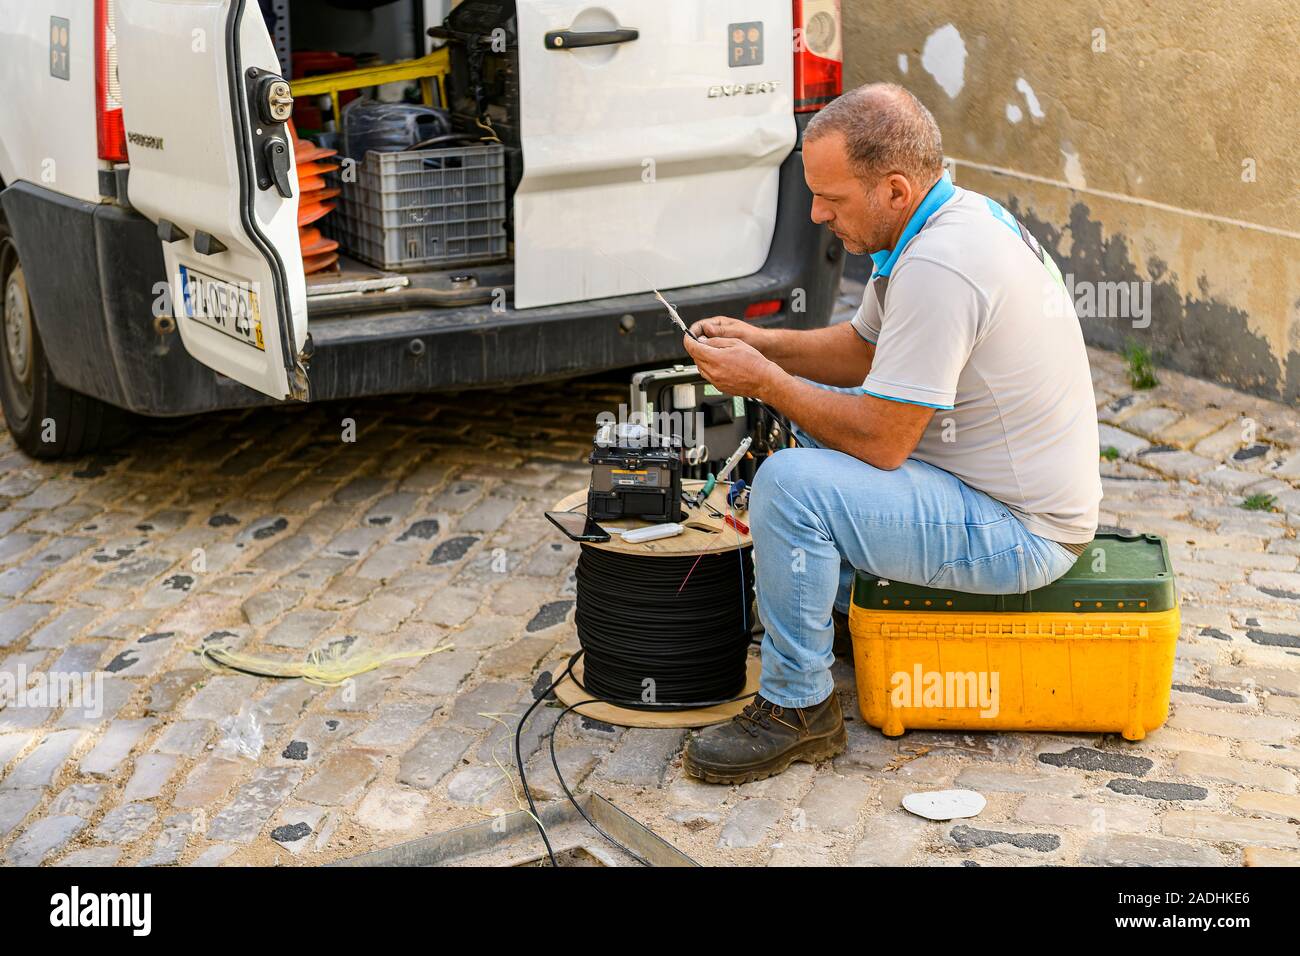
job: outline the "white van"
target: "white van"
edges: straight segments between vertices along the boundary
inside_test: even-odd
[[[399,0],[6,0],[0,24],[0,280],[3,315],[0,403],[14,440],[31,456],[53,458],[87,452],[111,436],[122,411],[165,417],[286,400],[318,400],[520,383],[669,360],[683,355],[679,337],[649,290],[664,289],[687,320],[718,313],[800,328],[826,324],[844,263],[838,239],[811,223],[799,143],[804,120],[841,91],[840,0],[463,0],[440,25],[425,22],[433,2]],[[299,239],[296,168],[285,122],[293,36],[309,35],[316,48],[358,52],[353,45],[423,54],[445,42],[454,47],[445,105],[466,128],[489,124],[508,155],[508,255],[497,261],[415,271],[398,277],[347,268],[325,281],[305,275]],[[187,282],[198,276],[212,291],[210,308],[196,308]]]

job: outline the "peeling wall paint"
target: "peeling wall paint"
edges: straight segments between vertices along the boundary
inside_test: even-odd
[[[1294,94],[1294,51],[1300,47],[1300,23],[1291,0],[1223,0],[1212,6],[1176,0],[1177,15],[1158,9],[1087,0],[1064,4],[993,0],[972,4],[949,0],[889,6],[867,0],[845,0],[845,86],[880,80],[903,83],[935,113],[960,185],[983,192],[1010,208],[1080,283],[1149,282],[1151,322],[1140,328],[1091,317],[1082,319],[1089,342],[1117,349],[1133,341],[1150,347],[1160,364],[1300,405],[1300,152],[1294,148],[1300,105]],[[908,72],[915,59],[924,69]]]
[[[922,53],[922,65],[951,99],[960,95],[965,83],[966,46],[959,31],[950,23],[936,30],[926,39]]]
[[[1064,159],[1063,177],[1069,185],[1077,189],[1087,189],[1087,180],[1078,153],[1067,146],[1062,147],[1060,151]]]
[[[1183,277],[1172,272],[1167,262],[1153,255],[1139,268],[1131,242],[1122,234],[1110,235],[1085,201],[1072,204],[1066,228],[1042,219],[1013,196],[1007,206],[1051,252],[1062,272],[1077,283],[1150,283],[1151,322],[1144,330],[1137,327],[1142,322],[1123,315],[1081,316],[1086,338],[1094,344],[1120,351],[1131,341],[1139,341],[1166,359],[1164,363],[1182,372],[1210,379],[1226,380],[1244,390],[1280,398],[1276,388],[1283,371],[1266,338],[1250,328],[1246,312],[1212,293],[1206,275]]]
[[[1033,89],[1025,79],[1022,77],[1017,79],[1016,84],[1016,88],[1024,97],[1028,107],[1031,116],[1037,119],[1045,118],[1045,114]]]

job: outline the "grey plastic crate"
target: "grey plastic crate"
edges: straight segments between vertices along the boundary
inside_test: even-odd
[[[503,146],[488,145],[385,153],[370,151],[357,167],[356,182],[344,182],[334,225],[344,249],[352,256],[381,269],[399,271],[501,259],[507,255],[505,163]]]

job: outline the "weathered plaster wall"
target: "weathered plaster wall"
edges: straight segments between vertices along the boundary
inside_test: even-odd
[[[940,123],[959,183],[1003,201],[1052,252],[1065,273],[1072,274],[1086,332],[1091,342],[1114,349],[1133,341],[1151,348],[1160,364],[1293,403],[1300,401],[1300,11],[1292,0],[1159,0],[1149,3],[1096,0],[935,0],[887,4],[873,0],[845,0],[846,87],[880,79],[905,84],[931,108]],[[1127,310],[1116,293],[1133,291]],[[1092,307],[1079,296],[1120,308]]]

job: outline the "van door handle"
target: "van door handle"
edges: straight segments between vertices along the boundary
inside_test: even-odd
[[[282,197],[288,199],[293,196],[290,174],[290,154],[286,141],[273,137],[266,140],[263,146],[265,162],[272,181],[268,184],[260,184],[265,189],[273,184]]]
[[[640,36],[637,29],[626,28],[613,30],[580,32],[568,30],[552,31],[545,34],[545,44],[548,49],[556,50],[617,44],[635,41]]]

